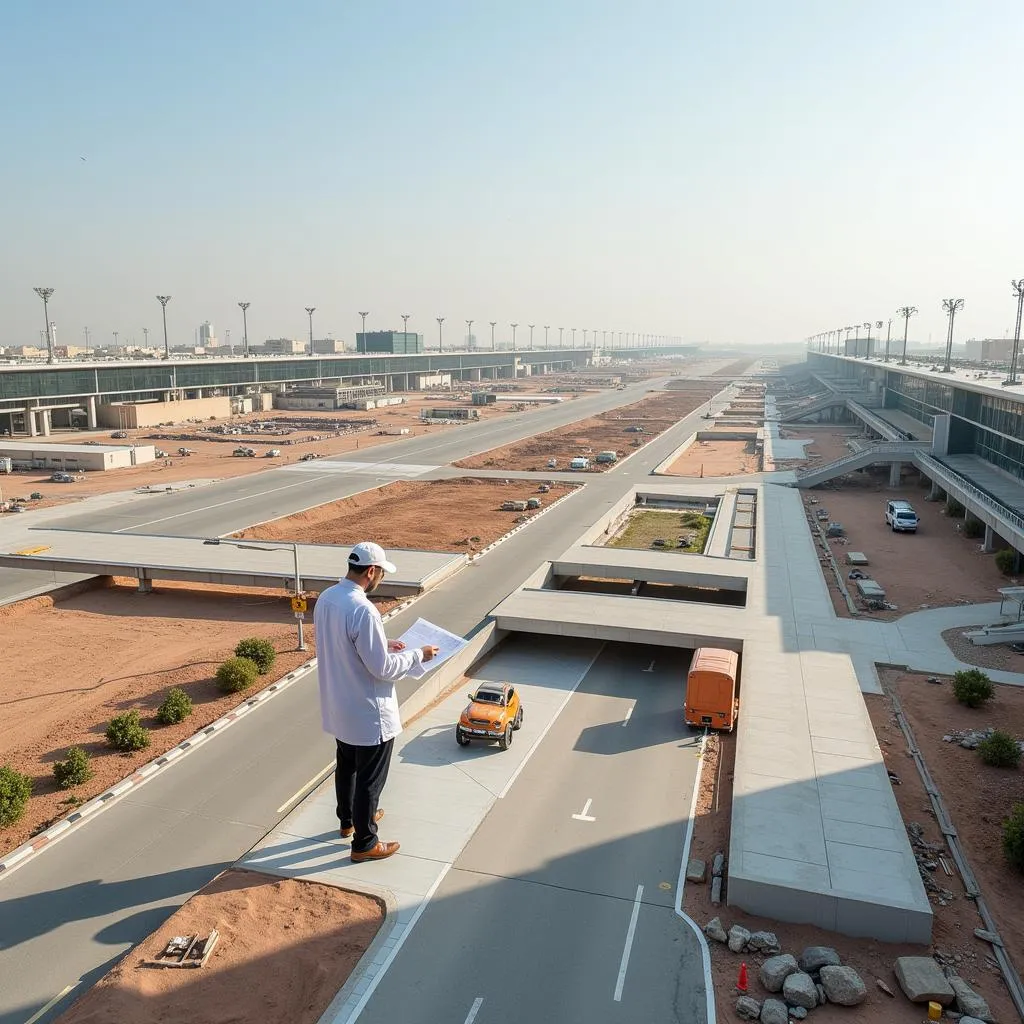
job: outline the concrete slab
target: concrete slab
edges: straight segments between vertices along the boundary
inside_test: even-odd
[[[27,547],[6,545],[0,548],[0,566],[100,575],[116,575],[148,580],[176,580],[244,586],[293,588],[296,565],[291,545],[265,541],[207,544],[202,539],[122,533],[116,534],[45,529],[29,531],[34,554],[23,554]],[[387,578],[377,592],[383,596],[410,596],[426,591],[468,563],[465,554],[394,549],[388,553],[399,571]],[[297,545],[301,580],[306,588],[320,592],[346,574],[348,547],[324,545]]]

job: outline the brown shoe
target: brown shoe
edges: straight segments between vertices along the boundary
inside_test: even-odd
[[[368,861],[383,860],[397,853],[400,847],[399,842],[386,842],[378,841],[376,845],[370,849],[364,852],[352,852],[351,857],[352,862],[357,863]]]
[[[352,837],[355,831],[354,826],[346,828],[340,828],[339,833],[340,837],[344,839],[348,839]],[[379,808],[375,815],[374,820],[375,823],[380,821],[384,815],[384,810]]]

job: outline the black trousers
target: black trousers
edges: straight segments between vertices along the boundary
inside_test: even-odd
[[[387,779],[394,742],[394,738],[372,746],[352,745],[336,739],[337,753],[335,779],[338,816],[341,828],[355,827],[351,850],[362,853],[372,849],[378,841],[375,818],[380,797]]]

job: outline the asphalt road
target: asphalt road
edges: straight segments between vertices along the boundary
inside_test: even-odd
[[[698,764],[699,740],[682,735],[680,712],[688,652],[620,646],[606,647],[504,799],[496,803],[448,874],[359,1017],[359,1024],[465,1022],[478,999],[475,1024],[519,1024],[523,1021],[670,1022],[697,1024],[707,1019],[700,946],[694,934],[673,911],[686,825]]]
[[[70,983],[76,987],[33,1024],[51,1021],[119,956],[161,923],[182,902],[236,860],[284,816],[283,803],[331,760],[333,744],[320,730],[315,674],[308,677],[69,835],[0,881],[0,1024],[23,1024]],[[545,514],[536,524],[495,548],[479,562],[447,580],[389,623],[391,635],[398,635],[420,615],[465,636],[540,563],[559,554],[608,506],[681,443],[700,424],[700,409],[609,473],[586,477],[587,487]],[[221,505],[220,519],[210,522],[210,533],[224,533],[264,518],[276,492],[254,489],[247,505]],[[279,477],[277,471],[215,486],[221,495]],[[416,690],[416,680],[399,683],[400,700]],[[214,511],[208,503],[188,514],[201,519]],[[540,430],[532,418],[526,435]],[[620,402],[636,396],[617,392]],[[187,535],[203,534],[194,528],[181,531]],[[467,430],[464,445],[475,445]],[[583,399],[571,405],[577,414]]]

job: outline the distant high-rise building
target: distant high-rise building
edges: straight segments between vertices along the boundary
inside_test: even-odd
[[[422,353],[424,349],[422,335],[410,332],[384,331],[357,333],[357,351],[362,353],[375,352],[398,354]]]
[[[313,339],[312,346],[312,354],[336,354],[344,351],[344,342],[331,338],[322,338],[320,339]]]
[[[206,321],[198,327],[198,346],[204,348],[212,348],[217,347],[218,343],[214,330],[214,325],[208,321]]]
[[[969,360],[985,362],[1007,362],[1011,359],[1013,346],[1013,339],[971,339],[966,342],[966,355]]]
[[[277,339],[266,339],[262,347],[264,353],[268,355],[301,355],[305,353],[305,342],[287,338],[279,338]]]

